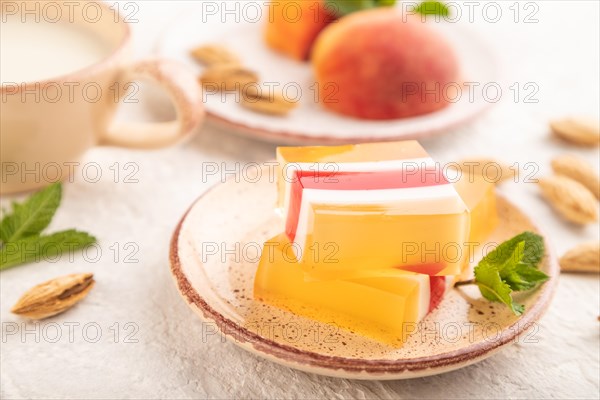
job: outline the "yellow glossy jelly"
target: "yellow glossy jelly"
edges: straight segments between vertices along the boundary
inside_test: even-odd
[[[470,212],[471,220],[469,238],[469,242],[474,243],[484,243],[486,239],[493,231],[497,226],[499,221],[498,217],[495,190],[495,185],[479,175],[472,176],[467,174],[462,174],[459,179],[454,185],[457,191],[465,203]]]
[[[399,345],[406,339],[405,328],[412,327],[439,303],[447,286],[445,277],[434,277],[393,269],[378,271],[370,271],[368,275],[357,272],[343,280],[307,280],[296,259],[290,243],[285,234],[280,234],[265,243],[255,279],[254,288],[255,297],[275,306],[312,319],[327,323],[394,345]]]
[[[278,148],[278,159],[282,168],[279,184],[279,201],[285,220],[285,232],[294,245],[294,251],[306,272],[323,279],[330,279],[340,273],[361,269],[378,269],[396,267],[416,272],[442,276],[460,274],[467,253],[463,249],[469,233],[469,214],[466,206],[451,183],[447,181],[443,173],[416,141],[364,144],[355,146]]]

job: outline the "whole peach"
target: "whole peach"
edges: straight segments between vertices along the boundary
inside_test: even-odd
[[[327,27],[319,36],[313,49],[312,62],[319,87],[319,99],[325,107],[342,114],[367,119],[392,119],[409,117],[429,113],[446,107],[453,98],[448,93],[456,94],[459,71],[457,59],[451,47],[442,36],[430,28],[417,17],[402,15],[398,10],[386,8],[361,11],[342,18]]]

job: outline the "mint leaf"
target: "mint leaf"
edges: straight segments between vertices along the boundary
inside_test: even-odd
[[[495,249],[487,255],[484,259],[497,265],[504,264],[506,267],[511,265],[506,263],[511,257],[515,258],[514,251],[520,242],[524,242],[523,254],[519,258],[521,262],[531,265],[537,265],[543,258],[545,251],[543,238],[535,233],[526,231],[502,243]]]
[[[505,277],[501,277],[513,290],[517,291],[528,290],[533,288],[539,284],[550,278],[546,274],[535,267],[530,265],[519,263],[521,264],[516,265],[513,271]]]
[[[440,2],[436,1],[424,1],[414,10],[423,15],[432,15],[449,16],[450,13],[448,7],[444,4]]]
[[[498,266],[488,262],[484,259],[475,267],[474,271],[476,283],[478,286],[483,297],[491,301],[500,302],[505,304],[517,315],[521,315],[524,310],[522,305],[514,303],[511,295],[513,290],[511,288],[507,283],[503,281],[500,275]]]
[[[536,268],[543,258],[545,250],[543,238],[532,232],[524,232],[504,242],[483,258],[475,268],[475,282],[479,287],[482,294],[486,299],[504,303],[518,316],[523,312],[523,306],[513,303],[511,292],[531,289],[550,278],[543,272]]]
[[[515,246],[506,246],[500,251],[506,252],[511,251],[511,255],[507,258],[503,258],[501,263],[498,264],[498,270],[501,278],[505,280],[509,277],[514,273],[517,266],[521,264],[524,256],[525,240],[517,242]],[[488,259],[489,263],[494,257],[492,259]]]
[[[30,196],[27,200],[22,203],[13,203],[12,208],[12,212],[5,216],[0,223],[0,239],[4,244],[17,241],[21,239],[29,236],[38,234],[49,225],[60,203],[62,195],[62,184],[56,183]]]
[[[13,203],[11,212],[4,216],[0,222],[0,271],[24,263],[44,260],[51,261],[57,261],[60,255],[64,252],[77,250],[96,242],[95,238],[87,233],[78,231],[73,229],[54,233],[49,235],[43,235],[42,232],[50,223],[61,201],[62,195],[62,183],[56,183],[32,195],[22,203]]]
[[[87,233],[72,229],[47,235],[35,235],[13,242],[6,243],[0,250],[0,270],[4,270],[22,264],[32,262],[57,260],[59,255],[68,251],[73,251],[84,248],[96,242],[95,238]]]
[[[396,0],[326,0],[325,3],[326,9],[331,12],[338,16],[343,16],[357,11],[369,9],[378,7],[387,6],[392,6],[396,4]]]
[[[488,254],[484,259],[488,262],[497,265],[501,279],[507,283],[514,291],[527,290],[548,279],[548,276],[541,271],[536,267],[542,259],[545,252],[544,242],[541,236],[531,232],[524,232],[502,243],[493,251]]]

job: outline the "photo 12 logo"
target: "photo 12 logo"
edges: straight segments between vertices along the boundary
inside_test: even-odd
[[[272,183],[283,182],[292,184],[299,182],[298,171],[304,171],[303,179],[310,179],[316,182],[322,181],[329,184],[339,183],[339,177],[343,172],[342,164],[334,162],[288,163],[281,163],[274,160],[261,163],[255,162],[202,162],[201,167],[202,183],[220,182],[224,183],[228,181],[252,183],[267,182]],[[501,181],[511,180],[516,183],[538,183],[537,176],[540,170],[539,164],[535,162],[515,162],[508,164],[491,159],[485,160],[467,160],[459,162],[445,162],[405,161],[398,175],[398,179],[405,183],[409,180],[426,182],[428,177],[435,176],[442,176],[450,183],[457,183],[465,178],[472,184],[477,176],[490,183],[497,183]]]
[[[309,0],[275,0],[271,1],[202,1],[198,21],[202,23],[247,23],[256,24],[265,21],[269,23],[280,21],[290,24],[299,24],[309,21],[315,24],[336,23],[335,17],[349,12],[370,9],[375,2],[344,0],[313,1]],[[412,1],[392,1],[380,2],[389,7],[395,7],[407,19],[411,17],[417,17],[425,21],[452,23],[465,22],[470,23],[481,22],[494,24],[505,20],[512,23],[520,23],[533,24],[539,22],[540,11],[541,7],[540,2],[530,1]]]
[[[201,249],[201,259],[203,263],[218,260],[223,263],[229,262],[240,263],[258,263],[261,259],[265,261],[272,262],[281,254],[285,262],[290,263],[294,263],[303,258],[310,260],[316,263],[321,262],[331,264],[335,264],[339,262],[336,256],[339,250],[339,245],[334,242],[321,243],[315,242],[303,250],[297,243],[289,242],[282,243],[275,241],[268,241],[266,242],[234,242],[230,243],[224,242],[202,242]],[[282,247],[282,252],[277,248]]]
[[[378,338],[396,346],[408,345],[412,346],[427,345],[450,345],[462,342],[471,344],[480,343],[497,344],[507,335],[512,337],[512,342],[517,343],[534,345],[539,343],[539,325],[535,323],[529,323],[525,324],[517,323],[505,328],[495,322],[435,322],[403,323],[400,334],[396,337],[389,333],[377,333]],[[226,325],[220,325],[213,322],[203,322],[201,329],[202,343],[208,343],[215,338],[224,343],[228,337],[232,340],[238,342],[244,342],[248,334],[257,335],[264,339],[287,344],[311,344],[346,345],[344,336],[349,334],[346,330],[334,322],[316,322],[308,323],[292,321],[281,321],[275,316],[272,320],[251,322],[244,326],[233,327]],[[375,334],[374,331],[367,335]]]
[[[505,20],[512,23],[525,23],[530,24],[539,23],[538,17],[540,13],[540,2],[530,1],[447,1],[440,2],[434,1],[404,1],[397,1],[404,16],[419,16],[423,21],[427,20],[437,22],[453,23],[464,22],[472,23],[481,22],[494,24]]]
[[[41,322],[2,322],[2,343],[11,343],[16,341],[22,343],[76,343],[80,342],[89,343],[108,342],[117,343],[134,344],[139,343],[138,333],[140,329],[138,324],[134,322],[116,322],[108,324],[91,321],[89,322],[81,322],[65,321],[60,323],[56,322]]]
[[[1,10],[2,24],[14,19],[23,23],[28,22],[43,23],[75,23],[78,21],[83,21],[89,23],[97,23],[108,17],[117,24],[120,19],[126,22],[135,23],[140,22],[136,17],[139,11],[139,4],[134,1],[106,3],[108,7],[104,7],[97,2],[91,1],[74,0],[60,1],[1,1]]]
[[[63,181],[71,183],[77,181],[81,181],[87,183],[95,183],[99,182],[104,178],[116,183],[134,184],[140,182],[138,174],[140,170],[139,164],[134,162],[115,162],[108,166],[104,166],[96,162],[29,162],[31,163],[7,161],[0,163],[0,182],[5,183],[16,180],[22,182],[51,183]]]
[[[139,103],[138,94],[140,90],[140,85],[136,82],[115,82],[108,87],[108,91],[102,89],[102,84],[93,81],[85,82],[55,81],[35,82],[12,82],[3,80],[2,84],[3,88],[1,102],[6,103],[15,98],[22,103],[48,103],[52,104],[61,103],[74,103],[78,101],[95,104],[101,102],[125,103],[134,104]]]
[[[115,263],[134,264],[139,263],[140,247],[138,243],[134,241],[113,242],[102,245],[96,242],[87,244],[83,246],[79,241],[71,240],[60,237],[55,240],[25,241],[11,242],[3,244],[2,250],[0,253],[0,266],[8,264],[14,264],[15,260],[27,260],[27,262],[72,263],[81,262],[80,255],[84,262],[93,264],[108,260]],[[80,253],[75,251],[80,249]]]
[[[504,98],[515,103],[532,104],[539,103],[540,86],[537,82],[531,81],[524,82],[466,81],[449,82],[442,84],[438,82],[432,83],[405,81],[398,86],[393,94],[403,102],[434,103],[454,104],[461,103],[482,103],[494,104],[500,102]],[[327,104],[338,104],[340,100],[340,87],[338,83],[332,82],[313,83],[304,87],[298,82],[291,81],[251,83],[235,82],[226,82],[220,79],[203,78],[203,101],[233,102],[241,104],[263,100],[273,103],[279,99],[293,106],[307,102]],[[136,85],[128,96],[129,102],[135,101],[134,95],[138,89]],[[250,96],[244,96],[249,92],[254,94]]]

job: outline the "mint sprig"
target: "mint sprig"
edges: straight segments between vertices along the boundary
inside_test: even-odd
[[[11,212],[6,213],[0,222],[0,270],[6,269],[26,263],[52,259],[65,252],[71,252],[85,247],[96,242],[95,238],[87,233],[72,229],[49,234],[42,234],[43,230],[49,225],[61,201],[62,195],[62,187],[61,183],[55,183],[32,195],[22,203],[13,203]]]
[[[65,252],[73,251],[81,249],[96,242],[95,238],[87,233],[71,229],[47,235],[36,235],[5,244],[0,249],[0,271],[17,265],[44,260],[51,260]]]
[[[483,297],[491,301],[504,303],[512,310],[515,315],[521,315],[525,309],[523,305],[515,303],[512,297],[513,291],[531,290],[549,278],[546,274],[537,268],[543,258],[545,251],[544,242],[541,236],[531,232],[524,232],[504,242],[482,259],[474,269],[475,280],[457,283],[457,285],[472,283],[477,284]]]
[[[340,17],[358,11],[379,7],[389,6],[393,6],[396,4],[396,0],[326,0],[325,5],[326,5],[326,9]]]
[[[61,201],[62,193],[60,184],[53,184],[43,190],[32,195],[25,201],[21,204],[17,203],[12,203],[13,212],[5,216],[0,223],[0,241],[5,243],[14,242],[22,238],[37,234],[44,230],[50,223]]]
[[[444,3],[436,1],[425,1],[420,3],[415,10],[417,12],[423,15],[432,15],[449,16],[450,12],[448,8]]]
[[[365,10],[380,7],[387,7],[394,6],[398,0],[326,0],[325,2],[327,10],[339,17],[347,15],[357,11]],[[432,15],[449,16],[450,12],[448,7],[444,3],[436,1],[424,1],[416,7],[415,11],[423,15]]]

